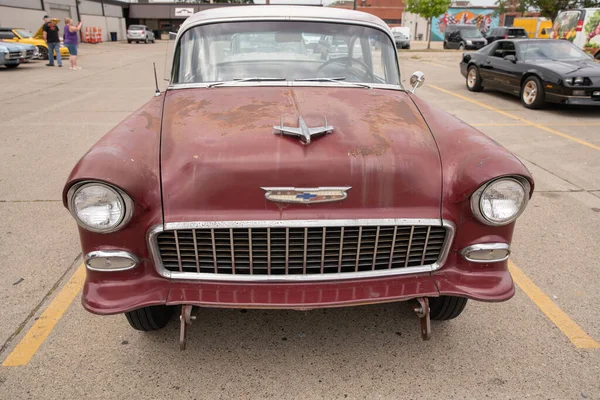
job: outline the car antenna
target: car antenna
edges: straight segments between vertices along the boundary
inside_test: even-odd
[[[159,89],[157,78],[156,67],[155,63],[153,61],[154,75],[156,88],[155,91],[155,97],[157,97],[161,95],[161,93]]]

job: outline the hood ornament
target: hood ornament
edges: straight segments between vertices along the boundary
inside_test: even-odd
[[[327,124],[327,120],[325,116],[324,121],[324,125],[319,127],[309,128],[301,116],[297,119],[299,120],[297,128],[293,127],[288,127],[284,126],[283,121],[281,116],[280,119],[280,126],[274,126],[274,133],[288,136],[297,137],[305,144],[310,144],[311,137],[323,135],[331,133],[334,129],[334,127]]]
[[[265,197],[266,199],[274,202],[285,203],[292,203],[309,204],[331,202],[344,200],[347,196],[347,191],[351,189],[350,185],[343,187],[328,187],[306,188],[284,187],[262,187],[261,189],[266,190]]]

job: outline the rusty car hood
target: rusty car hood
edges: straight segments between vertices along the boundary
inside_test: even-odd
[[[419,111],[406,93],[400,91],[342,87],[219,87],[173,90],[166,93],[163,116],[161,147],[161,167],[164,222],[263,220],[294,219],[420,218],[440,218],[442,177],[439,153],[432,135]],[[286,187],[309,188],[351,186],[347,198],[340,202],[312,204],[281,204],[266,200],[263,187]],[[307,146],[296,138],[274,134],[274,125],[298,126],[300,115],[309,127],[324,126],[324,117],[334,129],[333,133],[313,139]]]

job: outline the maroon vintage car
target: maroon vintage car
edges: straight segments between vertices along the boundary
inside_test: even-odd
[[[383,20],[368,14],[335,8],[272,6],[239,6],[201,12],[187,19],[177,35],[170,86],[104,136],[77,164],[64,187],[64,202],[78,223],[87,272],[83,296],[83,307],[96,314],[124,313],[134,329],[148,331],[165,327],[176,309],[181,311],[182,347],[193,306],[216,307],[308,309],[413,300],[422,324],[422,336],[429,338],[429,319],[444,320],[459,316],[468,300],[503,301],[513,296],[514,288],[507,266],[515,220],[522,213],[534,189],[530,173],[514,155],[472,127],[419,99],[412,93],[425,79],[419,71],[411,77],[412,91],[402,87],[393,35]]]

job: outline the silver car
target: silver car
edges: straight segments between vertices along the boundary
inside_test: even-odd
[[[0,65],[4,65],[8,68],[16,68],[27,59],[31,59],[28,55],[28,48],[22,45],[13,43],[4,42],[0,41]]]
[[[134,41],[137,43],[143,42],[146,43],[155,43],[155,36],[152,30],[150,30],[147,26],[143,25],[130,25],[127,30],[127,39],[128,43],[132,43]]]

